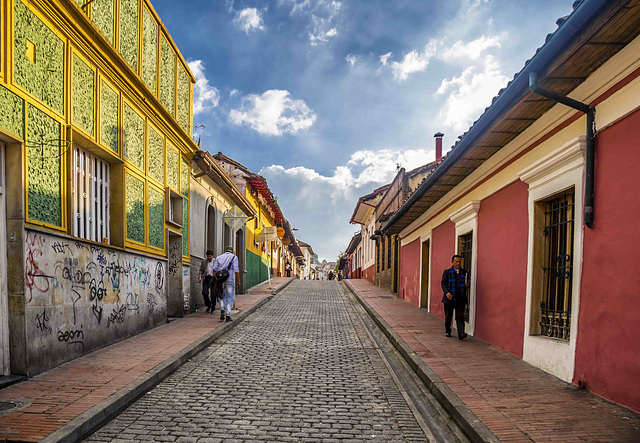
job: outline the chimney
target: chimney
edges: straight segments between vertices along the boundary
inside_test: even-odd
[[[444,134],[440,132],[439,132],[434,135],[435,139],[436,137],[435,145],[435,149],[436,161],[440,161],[442,158],[442,138]]]

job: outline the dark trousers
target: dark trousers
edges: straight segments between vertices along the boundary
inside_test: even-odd
[[[286,270],[286,276],[289,277],[291,276],[291,270]]]
[[[216,298],[215,292],[211,284],[213,277],[211,276],[206,276],[203,282],[202,293],[206,307],[211,307],[215,309]],[[211,292],[211,298],[209,295]]]
[[[464,332],[465,325],[464,318],[464,313],[465,303],[455,303],[444,303],[445,321],[445,329],[446,333],[451,333],[451,329],[453,314],[455,309],[455,315],[458,337],[461,337]]]

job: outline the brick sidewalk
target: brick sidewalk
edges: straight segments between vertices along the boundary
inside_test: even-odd
[[[453,391],[486,426],[502,441],[561,441],[565,442],[582,441],[640,441],[640,417],[627,409],[611,404],[592,394],[577,388],[526,363],[517,357],[496,348],[477,338],[471,336],[465,341],[445,337],[443,321],[419,308],[394,296],[363,279],[355,280],[345,280],[360,296]],[[636,381],[630,382],[630,389],[637,389]]]
[[[12,400],[27,403],[27,407],[0,416],[0,441],[38,441],[52,433],[73,419],[114,394],[211,332],[225,324],[219,321],[218,315],[196,313],[99,350],[0,391],[0,401]],[[266,294],[258,292],[236,296],[236,308],[243,311],[256,304],[271,293]],[[277,283],[279,288],[289,279]]]

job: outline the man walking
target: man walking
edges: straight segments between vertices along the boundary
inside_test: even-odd
[[[213,280],[214,268],[213,251],[207,249],[206,254],[206,261],[202,261],[200,266],[198,283],[202,283],[202,293],[205,304],[207,307],[206,312],[210,312],[213,313],[215,309],[216,299],[215,290],[212,284]],[[204,282],[202,281],[204,276]],[[208,295],[211,294],[211,297]]]
[[[459,254],[452,257],[452,267],[448,269],[444,270],[441,282],[441,286],[444,293],[441,301],[444,305],[445,317],[445,331],[447,337],[451,337],[451,327],[453,314],[455,309],[455,314],[457,330],[459,341],[464,339],[468,336],[464,331],[464,310],[465,306],[468,302],[466,292],[469,285],[467,280],[468,272],[462,268],[462,258]]]
[[[232,321],[231,316],[231,312],[233,305],[235,294],[235,288],[239,286],[239,272],[238,259],[233,253],[233,248],[228,246],[223,254],[217,257],[213,268],[214,272],[221,270],[228,270],[229,276],[222,284],[222,288],[223,296],[221,304],[221,310],[220,319],[221,321],[225,320],[225,312],[226,314],[226,321],[228,322]]]

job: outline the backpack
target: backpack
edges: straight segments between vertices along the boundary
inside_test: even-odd
[[[235,259],[235,255],[231,260],[227,268],[216,271],[213,277],[214,280],[218,283],[222,283],[226,281],[229,277],[230,275],[229,271],[231,268],[233,264],[233,260]]]

